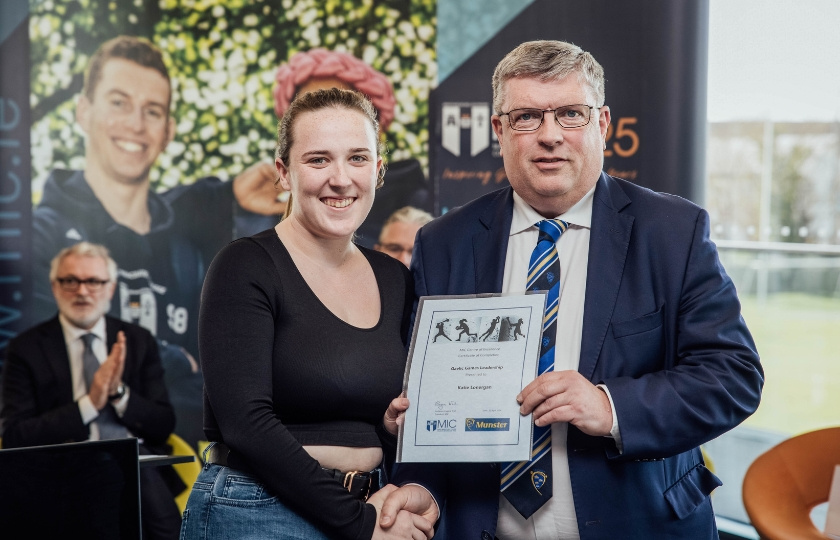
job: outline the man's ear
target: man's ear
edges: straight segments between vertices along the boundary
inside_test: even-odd
[[[275,167],[278,173],[278,182],[281,187],[287,192],[291,192],[291,185],[288,168],[285,165],[282,160],[278,158],[275,161]]]
[[[117,285],[116,281],[111,281],[105,285],[107,287],[106,291],[109,301],[112,300]]]
[[[601,136],[605,139],[609,125],[611,121],[611,112],[609,106],[603,105],[599,110],[599,128],[601,132]]]
[[[88,127],[89,121],[90,109],[92,105],[86,96],[83,94],[78,98],[75,114],[76,121],[86,135],[90,133]]]
[[[491,116],[491,124],[496,137],[500,142],[500,154],[501,156],[502,148],[501,142],[502,140],[502,131],[503,127],[501,117],[495,114]]]
[[[170,114],[167,123],[167,135],[162,145],[161,152],[163,152],[168,145],[174,138],[176,131],[176,123],[174,118]]]

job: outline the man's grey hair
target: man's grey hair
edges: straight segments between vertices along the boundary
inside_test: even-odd
[[[590,53],[573,44],[561,41],[541,40],[523,43],[506,55],[498,64],[492,77],[493,97],[493,106],[495,114],[505,113],[501,108],[505,98],[505,85],[508,80],[514,78],[535,78],[541,81],[553,81],[562,79],[571,74],[577,74],[581,82],[593,92],[596,101],[595,106],[600,107],[604,105],[605,95],[605,84],[603,68]]]
[[[107,267],[110,281],[115,282],[117,279],[117,264],[110,256],[108,249],[102,245],[84,241],[62,249],[51,261],[49,276],[50,282],[54,282],[58,276],[57,275],[58,267],[65,258],[72,255],[87,257],[98,257],[105,260]]]
[[[417,224],[421,226],[433,220],[433,216],[429,213],[420,209],[410,206],[405,206],[393,212],[387,219],[383,225],[382,230],[392,223],[410,223]]]

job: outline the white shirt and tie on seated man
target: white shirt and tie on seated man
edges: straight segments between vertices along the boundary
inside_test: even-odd
[[[104,246],[83,242],[62,250],[52,261],[50,279],[59,312],[55,317],[20,334],[10,341],[3,371],[3,445],[8,448],[132,437],[140,438],[140,453],[167,453],[166,440],[175,427],[175,417],[164,383],[157,342],[146,329],[105,315],[115,290],[117,267]],[[143,538],[178,538],[181,516],[172,495],[183,488],[173,470],[167,467],[141,468],[140,476]]]

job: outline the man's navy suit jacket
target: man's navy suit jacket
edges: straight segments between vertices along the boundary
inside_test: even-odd
[[[581,539],[650,538],[717,539],[709,494],[721,482],[704,466],[699,446],[736,426],[758,408],[764,375],[754,343],[742,317],[734,286],[719,261],[715,245],[709,240],[709,220],[707,212],[680,197],[655,192],[601,173],[594,194],[579,372],[593,383],[606,383],[614,402],[623,446],[621,455],[611,438],[589,436],[569,425],[567,445],[572,491]],[[417,235],[412,262],[417,296],[500,292],[513,208],[512,188],[505,188],[480,198],[429,223]],[[485,464],[400,464],[395,471],[395,483],[416,482],[429,488],[443,508],[436,538],[446,540],[493,539],[498,511],[499,465]]]
[[[84,424],[77,404],[73,398],[72,380],[68,356],[61,324],[57,316],[22,333],[10,341],[3,371],[3,446],[7,448],[85,441],[89,436],[89,426]],[[119,331],[125,332],[127,346],[123,380],[130,390],[130,397],[122,421],[134,436],[145,439],[146,446],[154,448],[165,443],[175,424],[175,417],[163,380],[163,373],[156,341],[148,331],[136,325],[106,316],[106,345],[108,352],[115,342]]]

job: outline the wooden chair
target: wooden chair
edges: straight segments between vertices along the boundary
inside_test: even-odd
[[[198,476],[201,470],[201,463],[196,453],[189,444],[176,434],[172,433],[166,442],[172,447],[172,455],[190,455],[196,457],[193,462],[177,464],[172,466],[186,486],[186,489],[175,497],[175,501],[181,513],[183,513],[194,483]]]
[[[750,466],[745,476],[742,488],[743,503],[753,525],[763,540],[793,540],[824,539],[829,538],[816,528],[810,518],[810,512],[815,506],[828,500],[834,468],[840,464],[840,426],[805,433],[785,440],[758,457]]]

